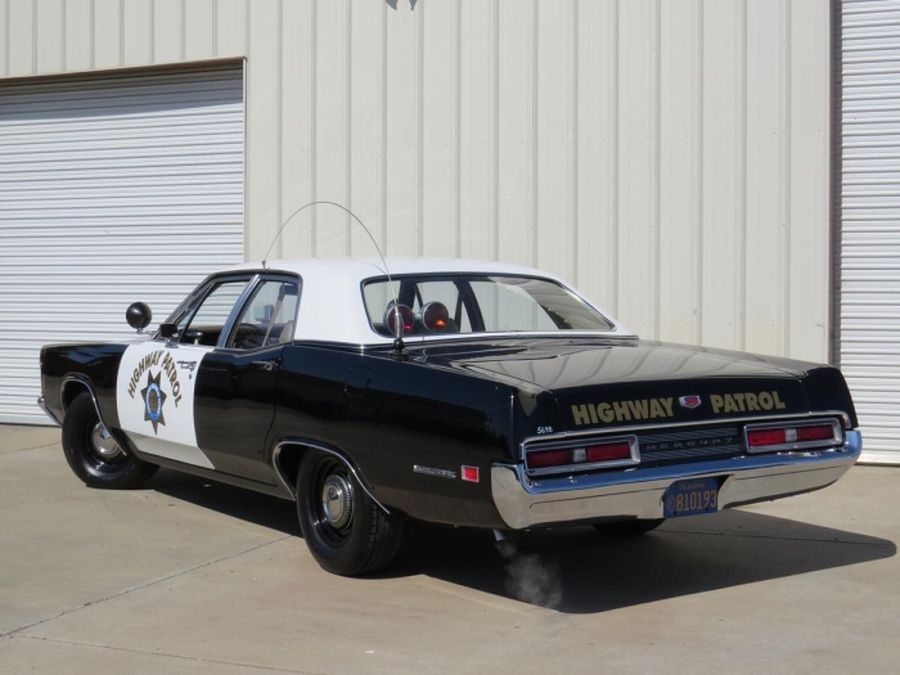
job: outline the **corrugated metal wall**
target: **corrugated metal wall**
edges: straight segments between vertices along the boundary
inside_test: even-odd
[[[843,68],[842,73],[843,149],[841,317],[840,331],[841,365],[853,392],[865,439],[867,460],[900,462],[900,0],[853,2],[844,0],[842,7]]]
[[[392,254],[477,256],[534,264],[568,277],[644,336],[825,360],[829,350],[829,5],[822,0],[610,0],[317,1],[229,0],[0,0],[0,73],[12,76],[247,55],[247,256],[261,258],[281,221],[308,199],[331,199],[352,205]],[[319,211],[313,224],[288,226],[278,253],[368,254],[366,239],[341,214]]]
[[[177,72],[108,75],[79,78],[77,88],[66,78],[16,84],[0,82],[0,376],[0,422],[47,422],[35,401],[40,393],[39,352],[43,344],[128,338],[135,334],[124,320],[124,309],[137,299],[150,303],[157,323],[163,320],[203,275],[241,261],[243,240],[243,76],[240,64],[229,68],[181,69]]]

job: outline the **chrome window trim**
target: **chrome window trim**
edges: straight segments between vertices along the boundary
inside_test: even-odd
[[[390,511],[374,495],[357,470],[346,456],[335,450],[316,442],[297,437],[291,437],[280,440],[274,447],[272,453],[272,465],[277,477],[281,483],[296,500],[297,496],[295,487],[288,482],[281,472],[278,461],[279,455],[284,447],[290,445],[305,446],[329,454],[343,463],[365,493],[385,514],[390,515]]]
[[[227,346],[222,341],[224,335],[226,343],[230,339],[235,324],[247,306],[247,303],[252,302],[257,290],[265,283],[273,281],[287,283],[295,283],[297,287],[297,303],[293,320],[293,327],[290,343],[294,340],[296,334],[297,322],[303,290],[303,281],[302,276],[284,272],[267,273],[263,272],[257,274],[248,285],[249,289],[252,285],[252,289],[246,296],[243,292],[233,308],[233,316],[230,317],[214,350],[221,352],[242,354],[266,350],[275,347],[283,347],[284,343],[276,345],[263,346],[255,349],[243,349]],[[229,330],[226,336],[225,328]],[[234,309],[239,309],[235,313]]]
[[[532,469],[528,468],[527,458],[528,452],[536,452],[583,447],[590,444],[591,438],[584,441],[568,440],[545,443],[532,442],[534,447],[529,447],[526,443],[522,443],[522,458],[528,476],[542,476],[561,473],[570,473],[574,471],[582,471],[638,465],[641,461],[640,457],[639,442],[635,434],[606,437],[597,440],[601,444],[610,444],[620,442],[628,442],[630,451],[630,458],[597,462],[585,462]],[[537,438],[546,438],[545,435]]]
[[[810,449],[822,449],[828,447],[837,447],[845,444],[843,431],[838,420],[834,417],[805,420],[789,425],[798,428],[828,424],[832,427],[832,440],[819,440],[791,442],[780,444],[752,447],[749,442],[749,432],[754,431],[772,429],[784,429],[789,421],[772,423],[744,425],[743,436],[745,449],[748,454],[759,454],[786,451],[798,451]]]

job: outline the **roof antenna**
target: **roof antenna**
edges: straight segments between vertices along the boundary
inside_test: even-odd
[[[267,261],[274,245],[289,222],[296,216],[308,208],[321,205],[328,205],[336,207],[350,216],[364,231],[375,248],[382,264],[382,270],[388,278],[389,287],[393,287],[393,281],[384,256],[377,242],[369,230],[359,217],[348,208],[341,204],[330,200],[314,200],[303,205],[290,214],[277,231],[262,261],[262,269],[267,269]],[[405,346],[402,338],[403,322],[398,311],[394,311],[394,326],[391,326],[395,335],[394,348],[397,354],[403,354]],[[394,306],[399,307],[399,287],[394,295]]]

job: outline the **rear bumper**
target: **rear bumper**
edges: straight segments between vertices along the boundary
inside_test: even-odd
[[[492,467],[491,478],[494,503],[505,523],[513,530],[544,524],[560,524],[608,518],[635,518],[654,519],[663,517],[663,494],[672,483],[684,479],[718,477],[722,479],[718,501],[720,509],[811,491],[825,487],[839,479],[859,457],[862,447],[862,434],[854,430],[846,432],[846,442],[842,448],[761,455],[652,468],[635,468],[602,473],[558,477],[536,480],[526,476],[521,465],[496,464]]]

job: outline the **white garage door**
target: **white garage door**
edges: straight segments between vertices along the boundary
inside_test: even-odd
[[[21,83],[0,83],[0,422],[47,423],[35,402],[39,394],[39,347],[46,343],[100,340],[134,335],[123,319],[126,306],[137,299],[149,302],[157,324],[206,273],[243,260],[243,76],[240,66],[205,70],[160,72]]]
[[[841,365],[851,387],[864,435],[864,460],[900,462],[900,0],[843,1],[843,63],[843,173],[841,271]]]

